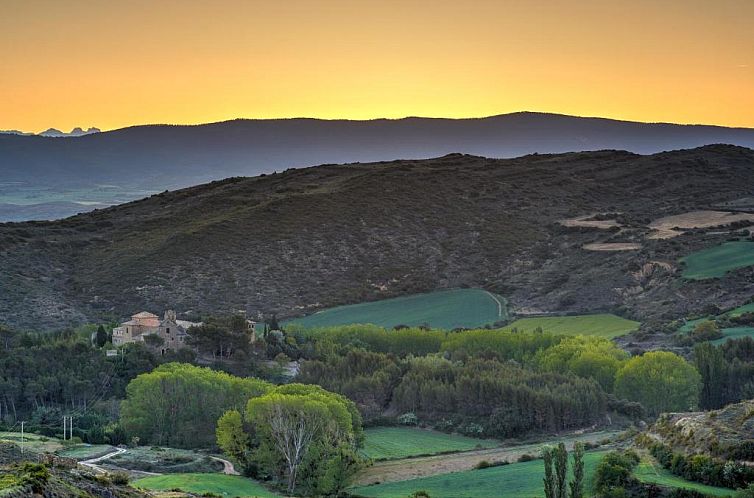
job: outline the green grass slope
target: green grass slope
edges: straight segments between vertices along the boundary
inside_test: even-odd
[[[593,335],[608,338],[616,337],[637,330],[641,323],[609,314],[592,314],[592,315],[558,316],[523,318],[515,321],[506,327],[507,331],[514,328],[520,331],[532,331],[539,327],[545,332],[567,335]]]
[[[312,315],[290,321],[305,327],[320,327],[361,323],[369,323],[388,328],[401,324],[415,326],[427,323],[432,327],[450,330],[457,327],[476,328],[502,320],[507,319],[506,300],[501,297],[480,289],[453,289],[351,305],[341,306],[321,311]]]
[[[651,459],[647,457],[641,461],[634,474],[641,482],[656,484],[662,486],[692,490],[697,491],[712,496],[732,496],[734,492],[729,489],[710,486],[685,480],[672,474],[667,470],[663,468]]]
[[[491,448],[499,445],[499,441],[472,438],[460,435],[450,434],[434,431],[415,428],[397,427],[379,427],[365,430],[366,439],[363,451],[366,456],[375,460],[398,459],[421,455],[427,455],[443,453],[467,451],[479,448]]]
[[[733,241],[692,253],[680,260],[685,266],[682,277],[692,280],[700,280],[724,276],[729,271],[754,265],[754,242],[740,241]]]
[[[107,454],[115,450],[113,446],[102,444],[93,445],[89,444],[83,444],[77,445],[59,451],[58,454],[63,457],[79,460],[86,460],[96,458]]]
[[[479,470],[475,470],[445,474],[430,477],[356,488],[352,490],[353,495],[374,498],[403,498],[418,490],[426,490],[432,498],[499,498],[503,496],[507,498],[529,498],[543,496],[542,480],[543,476],[543,464],[540,459],[528,462],[519,463]],[[587,477],[587,489],[591,488],[591,477],[600,459],[605,453],[604,451],[585,453],[585,470]]]
[[[195,493],[213,493],[224,497],[261,498],[276,498],[281,496],[269,491],[255,481],[239,476],[235,476],[220,474],[189,473],[185,474],[167,474],[156,476],[152,476],[137,480],[131,484],[135,487],[150,490],[168,490],[179,489],[184,492]]]

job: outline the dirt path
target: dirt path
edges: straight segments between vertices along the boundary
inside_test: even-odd
[[[210,458],[216,461],[223,463],[224,468],[223,473],[227,475],[240,475],[240,473],[235,470],[234,465],[230,461],[214,456],[210,456]]]
[[[354,485],[358,486],[406,480],[472,469],[481,461],[495,462],[505,460],[513,462],[525,454],[538,455],[542,446],[549,443],[564,442],[569,449],[573,447],[573,443],[577,441],[594,443],[603,439],[612,437],[620,433],[619,431],[607,431],[577,435],[570,435],[554,439],[550,439],[535,443],[472,451],[465,452],[378,462],[363,471],[356,479]]]
[[[114,451],[99,457],[79,462],[82,465],[89,467],[97,473],[103,474],[108,472],[97,464],[101,462],[109,459],[115,456],[126,452],[127,450],[123,448],[118,448]]]
[[[498,307],[498,318],[502,318],[503,314],[503,304],[495,295],[488,291],[484,291],[497,303]]]

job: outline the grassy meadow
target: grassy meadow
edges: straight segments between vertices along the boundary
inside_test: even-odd
[[[52,437],[46,437],[31,433],[25,433],[23,436],[24,447],[29,450],[35,452],[55,452],[63,448],[63,444],[59,439]],[[6,441],[21,445],[22,436],[20,432],[0,432],[0,441]]]
[[[541,459],[485,469],[450,473],[417,479],[361,487],[351,490],[354,495],[372,498],[404,498],[419,490],[427,491],[432,498],[498,498],[502,496],[509,498],[529,498],[543,496],[542,482],[543,476],[543,464]],[[597,451],[585,453],[585,468],[587,488],[591,488],[591,477],[598,462],[606,452]]]
[[[480,289],[453,289],[343,306],[327,309],[308,316],[290,321],[308,328],[365,323],[369,323],[388,328],[401,324],[411,326],[428,324],[432,327],[449,330],[457,327],[476,328],[508,318],[505,299]]]
[[[667,470],[663,468],[649,457],[644,457],[633,474],[641,481],[647,483],[653,483],[662,486],[692,490],[697,491],[712,496],[732,496],[735,491],[725,488],[710,486],[685,480],[672,474]]]
[[[221,474],[205,473],[185,473],[183,474],[167,474],[148,477],[131,482],[133,486],[138,488],[156,491],[173,490],[177,489],[189,493],[205,494],[209,492],[222,497],[259,498],[276,498],[280,496],[268,490],[257,482],[244,477]]]
[[[377,427],[364,430],[366,438],[363,453],[369,458],[376,460],[398,459],[422,455],[467,451],[477,449],[498,447],[499,442],[494,440],[473,438],[460,435],[450,434],[424,429],[401,427]]]
[[[97,444],[93,445],[89,444],[80,444],[58,451],[58,455],[68,458],[79,460],[87,460],[99,457],[107,454],[115,450],[115,447],[105,444]]]
[[[592,335],[607,338],[613,338],[637,330],[641,323],[609,314],[593,314],[589,315],[561,316],[534,317],[518,319],[504,328],[510,330],[515,328],[521,331],[531,332],[539,327],[545,332],[567,335]]]
[[[692,253],[680,260],[685,266],[682,277],[692,280],[699,280],[722,277],[729,271],[754,265],[754,242],[742,241],[725,242],[720,245]]]

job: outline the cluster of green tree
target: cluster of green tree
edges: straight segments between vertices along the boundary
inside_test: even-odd
[[[700,378],[694,367],[673,353],[648,353],[632,359],[608,339],[586,336],[556,336],[539,332],[495,331],[469,331],[450,333],[410,329],[391,331],[373,327],[350,326],[324,329],[299,335],[296,344],[306,346],[301,374],[302,382],[317,384],[346,395],[356,402],[368,420],[375,418],[393,402],[397,407],[431,417],[445,416],[454,410],[461,417],[487,417],[492,415],[484,410],[495,397],[484,395],[480,403],[471,408],[460,393],[466,387],[447,380],[457,374],[461,378],[480,375],[474,389],[485,389],[514,396],[510,387],[503,388],[504,380],[490,388],[484,371],[503,372],[516,380],[518,400],[507,411],[522,410],[514,419],[524,419],[529,411],[519,407],[553,403],[562,408],[552,411],[574,417],[573,424],[583,423],[584,418],[574,406],[600,392],[600,402],[594,405],[596,411],[606,406],[636,419],[647,413],[653,416],[665,411],[681,411],[695,408],[699,398]],[[542,392],[557,386],[571,397],[571,404],[556,400],[558,395],[548,393],[546,402],[530,394],[531,384],[546,385]],[[540,417],[532,417],[540,422],[515,427],[520,430],[549,427]],[[425,363],[441,370],[430,375],[422,361],[408,358],[427,357]],[[600,388],[595,391],[591,382],[578,382],[579,378],[597,383]],[[530,384],[519,382],[521,375],[530,379]],[[428,338],[435,341],[431,348],[427,344]],[[431,352],[425,355],[415,354],[422,350]],[[595,411],[594,419],[605,413]],[[561,428],[571,421],[555,424]],[[499,428],[494,432],[499,435],[505,431]]]
[[[665,487],[649,483],[642,483],[632,475],[640,460],[638,454],[630,449],[625,451],[612,451],[601,459],[595,471],[593,482],[594,498],[644,498],[648,497],[657,498],[712,498],[695,490]]]
[[[584,474],[584,444],[578,442],[574,444],[572,473],[573,477],[567,484],[568,466],[568,452],[563,442],[554,447],[547,447],[543,449],[542,454],[544,465],[544,488],[545,498],[581,498],[585,497]]]
[[[349,479],[363,464],[357,450],[363,442],[362,420],[355,404],[343,396],[327,391],[316,385],[290,384],[275,388],[263,395],[249,400],[244,411],[230,410],[224,413],[217,423],[216,436],[218,446],[230,457],[243,464],[248,474],[258,478],[269,479],[285,484],[287,494],[292,494],[297,490],[307,496],[335,496],[349,484]]]
[[[211,446],[215,440],[213,436],[217,420],[226,410],[241,409],[249,399],[263,395],[271,389],[272,385],[259,379],[236,377],[226,373],[182,363],[169,363],[160,366],[152,371],[138,376],[129,383],[126,389],[126,399],[122,401],[120,409],[120,423],[128,435],[139,437],[142,443],[189,448]]]
[[[496,360],[471,359],[462,364],[437,357],[411,358],[408,370],[393,393],[393,404],[400,412],[410,412],[434,420],[467,418],[479,425],[462,425],[459,429],[473,435],[506,437],[533,431],[555,431],[592,425],[605,417],[606,411],[606,398],[595,381],[560,374],[535,372],[510,363],[502,363]]]
[[[731,403],[754,397],[754,339],[746,337],[740,339],[726,342],[719,346],[715,346],[709,343],[699,344],[694,348],[694,362],[701,375],[702,385],[699,403],[702,409],[716,409]]]
[[[345,355],[304,362],[299,377],[302,382],[314,383],[345,395],[354,401],[368,420],[376,419],[390,406],[402,412],[415,413],[423,419],[440,424],[443,429],[502,437],[534,430],[558,430],[595,424],[606,414],[606,397],[596,382],[567,374],[534,371],[509,362],[504,363],[494,359],[468,358],[465,362],[451,361],[439,356],[400,358],[394,355],[351,349]]]
[[[244,359],[251,349],[251,332],[244,317],[236,314],[220,316],[211,316],[204,318],[201,326],[192,327],[187,331],[190,335],[187,344],[195,348],[201,354],[211,355],[215,359],[223,359],[233,357]]]
[[[80,334],[70,330],[49,334],[19,334],[6,329],[0,329],[0,423],[10,427],[20,420],[29,420],[28,429],[52,435],[61,429],[62,414],[73,416],[77,435],[88,441],[101,442],[106,426],[111,419],[107,401],[122,398],[129,381],[139,374],[150,371],[164,359],[156,357],[140,344],[129,344],[117,357],[107,358],[103,351],[92,346],[88,332]]]
[[[754,469],[748,466],[732,460],[722,460],[703,454],[696,454],[688,455],[675,451],[669,446],[659,442],[650,445],[650,452],[664,468],[668,469],[672,473],[685,479],[713,486],[725,487],[733,489],[746,488],[750,482],[754,481]]]
[[[384,353],[390,353],[400,356],[414,355],[421,356],[442,351],[442,343],[450,333],[438,330],[427,330],[419,328],[404,328],[397,330],[389,330],[373,325],[347,325],[343,326],[309,329],[293,326],[286,328],[286,333],[295,339],[295,343],[302,347],[302,353],[304,357],[315,357],[330,353],[336,352],[342,348],[360,347],[369,351]],[[313,347],[306,347],[305,344],[313,344]]]
[[[625,363],[617,373],[615,383],[616,396],[641,403],[650,415],[656,416],[663,412],[674,411],[687,411],[695,409],[698,403],[701,386],[701,377],[698,371],[681,357],[669,352],[659,352],[650,352],[632,358]]]

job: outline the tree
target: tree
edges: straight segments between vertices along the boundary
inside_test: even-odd
[[[556,492],[555,494],[556,498],[567,498],[567,487],[566,483],[568,467],[568,453],[564,443],[560,442],[554,451],[555,455]]]
[[[584,491],[584,465],[583,461],[584,447],[582,443],[575,443],[573,458],[573,478],[568,484],[566,481],[568,473],[568,452],[564,443],[560,442],[556,447],[546,447],[541,451],[544,463],[544,486],[545,498],[582,498]]]
[[[317,495],[334,494],[346,484],[347,479],[359,466],[360,460],[355,451],[363,436],[360,417],[354,404],[342,396],[326,391],[318,386],[298,384],[289,384],[276,388],[267,394],[249,401],[246,410],[246,416],[259,438],[260,444],[255,452],[261,464],[274,474],[280,467],[284,468],[287,492],[292,495],[300,482],[307,482],[307,492]]]
[[[203,353],[210,354],[216,359],[222,359],[230,357],[237,351],[247,351],[251,343],[250,332],[243,317],[236,315],[231,315],[220,317],[210,317],[200,326],[191,328],[189,332],[190,336],[187,342]]]
[[[584,494],[584,448],[585,450],[584,444],[580,442],[576,442],[574,445],[573,456],[573,480],[569,483],[570,493],[570,498],[583,498]]]
[[[725,402],[725,394],[727,374],[727,365],[722,350],[709,343],[703,343],[695,345],[694,352],[694,359],[695,365],[701,376],[702,384],[699,403],[701,408],[706,409],[716,409],[722,407]]]
[[[249,437],[243,426],[243,419],[241,413],[237,410],[229,410],[223,414],[217,422],[216,435],[217,443],[221,450],[226,454],[237,460],[245,465],[248,459]]]
[[[647,352],[643,355],[635,357],[628,361],[617,374],[615,391],[618,396],[633,401],[638,401],[644,406],[650,415],[655,416],[668,411],[686,411],[694,409],[698,404],[701,385],[701,377],[698,371],[681,357],[671,352]]]
[[[617,372],[628,358],[627,354],[611,341],[604,338],[591,336],[576,336],[565,338],[558,344],[538,352],[535,360],[540,369],[552,372],[563,372],[570,371],[582,377],[591,378],[597,381],[606,392],[612,392],[615,378]]]
[[[553,452],[552,448],[547,447],[543,449],[542,454],[544,465],[544,486],[545,498],[556,498],[556,488],[557,490],[555,475],[553,471]]]
[[[103,325],[99,325],[97,329],[95,339],[95,343],[97,347],[102,348],[108,341],[108,335]]]
[[[254,378],[239,378],[226,373],[182,363],[170,363],[159,366],[151,372],[139,375],[129,383],[126,389],[126,399],[121,402],[120,419],[122,425],[129,435],[139,436],[142,442],[188,448],[212,445],[215,440],[215,432],[217,421],[226,411],[234,409],[239,410],[251,398],[265,394],[271,389],[270,383]]]

